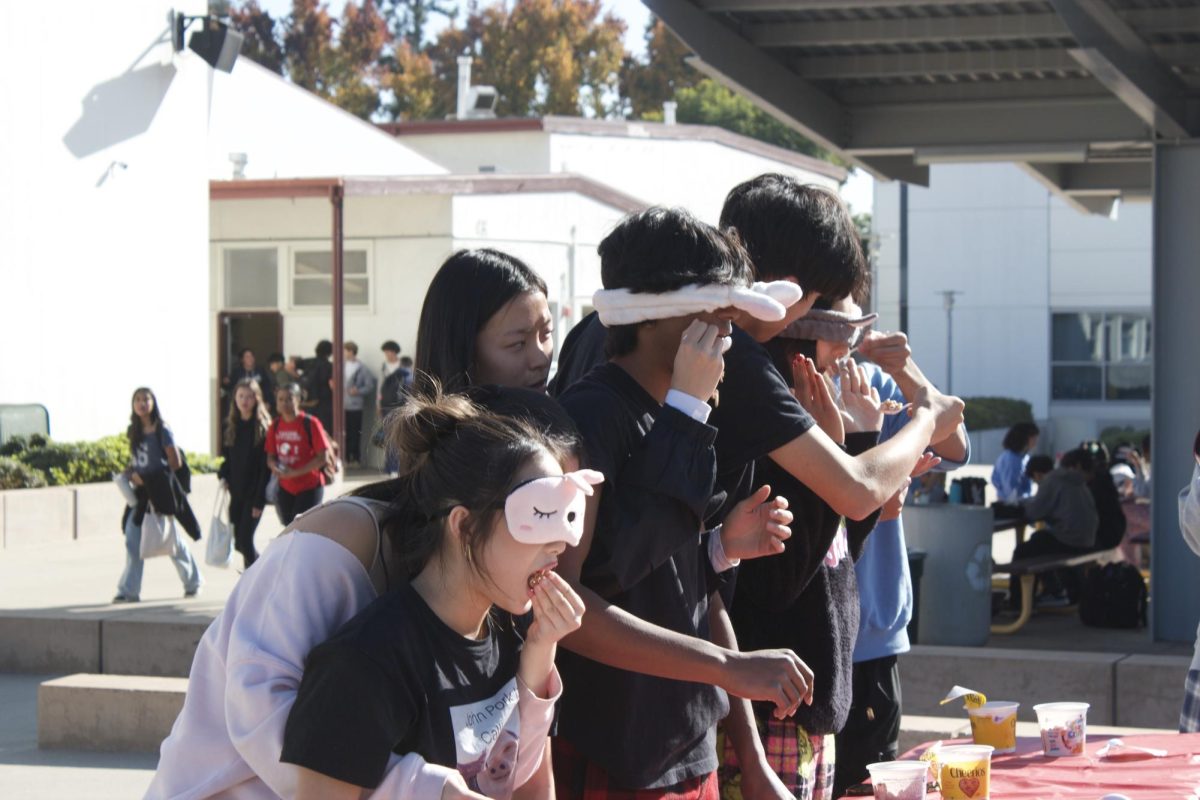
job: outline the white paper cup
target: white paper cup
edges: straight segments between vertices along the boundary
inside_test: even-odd
[[[1037,713],[1043,746],[1044,755],[1051,757],[1082,755],[1086,744],[1086,716],[1090,704],[1079,702],[1057,702],[1035,705],[1033,710]]]
[[[924,800],[927,786],[928,762],[916,760],[903,760],[870,764],[867,768],[870,774],[873,787],[875,800]]]

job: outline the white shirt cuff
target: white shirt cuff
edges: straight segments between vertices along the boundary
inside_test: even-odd
[[[740,565],[741,559],[729,559],[725,552],[721,538],[722,527],[718,526],[709,532],[708,550],[710,561],[716,574],[720,574]]]
[[[672,389],[667,392],[665,403],[671,406],[701,423],[706,423],[712,409],[706,402],[678,390]]]

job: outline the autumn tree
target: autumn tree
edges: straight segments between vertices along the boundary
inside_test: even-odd
[[[473,55],[473,83],[494,86],[499,94],[497,113],[502,116],[521,116],[555,114],[604,116],[616,108],[619,98],[618,74],[624,51],[622,40],[625,23],[604,11],[600,0],[517,0],[509,11],[502,2],[471,10],[462,26],[445,29],[427,50],[437,81],[435,109],[445,114],[453,110],[458,54]]]
[[[280,27],[279,22],[259,6],[255,0],[248,0],[240,8],[227,3],[223,4],[232,26],[244,36],[240,55],[249,59],[280,75],[284,72],[286,57],[282,40],[278,32]],[[210,11],[219,14],[221,9],[210,7]]]
[[[408,42],[410,53],[420,53],[426,44],[426,30],[432,16],[440,16],[453,21],[458,15],[458,6],[441,0],[382,0],[381,12],[399,49],[401,41]]]
[[[673,34],[660,19],[652,17],[645,30],[646,53],[642,59],[628,54],[623,60],[620,75],[620,93],[624,103],[623,111],[638,119],[651,112],[660,111],[663,102],[674,99],[676,92],[696,85],[703,77],[698,71],[688,65],[685,60],[692,52]]]

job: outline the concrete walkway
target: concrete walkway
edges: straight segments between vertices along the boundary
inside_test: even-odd
[[[88,798],[92,800],[126,800],[142,796],[148,787],[157,763],[157,754],[96,753],[37,749],[37,686],[50,675],[0,674],[0,798],[16,800],[61,800],[65,798]]]

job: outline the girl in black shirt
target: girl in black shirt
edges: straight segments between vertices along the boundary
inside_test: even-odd
[[[378,598],[332,638],[312,651],[285,732],[282,761],[303,767],[296,797],[359,797],[363,786],[394,797],[507,798],[543,768],[542,754],[561,683],[553,664],[557,641],[578,628],[584,608],[576,593],[552,571],[567,543],[577,543],[582,529],[584,496],[601,476],[584,470],[563,476],[564,448],[523,421],[487,414],[463,396],[440,396],[428,401],[414,396],[389,421],[393,443],[401,461],[400,477],[379,487],[393,502],[385,526],[401,576],[400,587]]]
[[[233,527],[236,548],[243,558],[246,569],[259,557],[254,545],[254,535],[266,503],[265,490],[270,476],[264,444],[271,421],[259,384],[254,378],[243,378],[237,382],[222,440],[223,462],[217,475],[230,493],[229,520]]]

